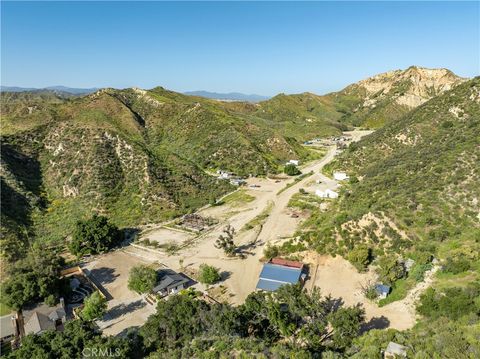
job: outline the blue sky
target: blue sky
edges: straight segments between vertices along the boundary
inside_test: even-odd
[[[268,95],[309,91],[320,94],[339,89],[348,84],[380,72],[416,65],[428,67],[447,67],[462,76],[471,77],[480,74],[479,2],[265,2],[261,3],[245,2],[82,2],[2,2],[1,27],[1,85],[32,87],[59,85],[74,87],[137,87],[150,88],[159,85],[178,91],[203,90],[222,92],[235,91]]]

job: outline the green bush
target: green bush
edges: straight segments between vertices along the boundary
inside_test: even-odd
[[[471,266],[469,261],[465,258],[448,258],[444,266],[443,267],[443,271],[448,273],[457,274],[464,272],[470,269]]]
[[[129,273],[128,286],[129,289],[137,292],[138,293],[147,293],[151,291],[154,287],[157,281],[157,271],[152,268],[148,267],[144,265],[140,265],[132,268]]]
[[[280,252],[279,249],[279,247],[275,245],[268,245],[264,248],[264,252],[263,253],[265,258],[267,259],[271,259],[278,256]]]
[[[92,321],[98,319],[102,317],[106,311],[107,307],[107,302],[105,298],[97,291],[96,291],[84,300],[84,307],[81,312],[81,318],[87,321]]]
[[[452,288],[448,288],[441,291],[430,288],[421,296],[420,303],[417,307],[418,313],[430,318],[438,318],[443,316],[453,320],[455,320],[470,313],[480,313],[480,285],[477,283],[464,288],[460,288],[456,287]]]
[[[370,248],[365,245],[359,245],[348,253],[347,259],[353,264],[358,271],[364,271],[368,266],[371,262],[372,258],[372,252],[371,248]]]
[[[217,268],[214,267],[206,264],[201,264],[199,270],[198,279],[201,283],[208,284],[213,284],[219,281],[221,278],[220,274]]]
[[[290,176],[295,176],[301,174],[301,171],[293,164],[286,164],[284,168],[284,173]]]
[[[378,265],[377,272],[381,281],[386,284],[392,284],[399,279],[405,277],[405,269],[402,263],[399,262],[395,257],[391,256],[386,256],[378,259]]]

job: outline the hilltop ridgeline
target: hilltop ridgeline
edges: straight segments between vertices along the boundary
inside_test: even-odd
[[[309,93],[294,95],[281,94],[260,103],[225,102],[181,94],[158,87],[150,90],[133,89],[103,89],[84,96],[73,96],[53,91],[1,92],[2,116],[2,210],[4,251],[15,257],[28,237],[33,235],[58,240],[68,235],[75,221],[93,211],[109,214],[118,225],[130,226],[159,221],[191,211],[231,190],[231,185],[209,175],[217,169],[229,170],[241,175],[262,175],[278,172],[287,159],[307,160],[316,155],[301,145],[302,141],[317,137],[337,135],[354,125],[368,125],[374,117],[374,126],[396,120],[422,102],[464,81],[447,70],[433,70],[410,68],[376,76],[350,86],[338,93],[320,96]]]

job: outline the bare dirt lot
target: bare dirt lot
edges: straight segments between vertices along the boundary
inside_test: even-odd
[[[141,239],[147,239],[151,241],[157,242],[159,244],[166,244],[170,243],[181,244],[195,237],[196,235],[185,232],[177,230],[169,229],[170,228],[161,227],[161,228],[153,230],[143,235]]]
[[[149,265],[154,262],[134,256],[121,250],[119,250],[100,256],[96,257],[94,261],[90,262],[85,266],[91,273],[98,283],[102,285],[110,297],[108,304],[108,310],[103,319],[97,323],[106,335],[113,335],[124,334],[129,327],[138,327],[144,324],[147,319],[155,310],[154,306],[150,305],[143,301],[141,296],[127,288],[128,278],[128,273],[132,267],[142,264]]]
[[[366,312],[366,318],[371,326],[369,329],[375,328],[379,329],[392,328],[400,330],[404,330],[413,327],[416,321],[416,317],[414,305],[419,296],[430,284],[432,276],[436,269],[426,274],[425,280],[412,289],[404,299],[380,307],[375,303],[367,299],[361,291],[361,286],[369,282],[375,281],[376,277],[375,273],[371,270],[365,273],[359,273],[348,261],[341,257],[322,256],[310,251],[305,257],[305,262],[309,263],[311,268],[311,279],[307,284],[307,288],[310,289],[314,286],[319,287],[324,295],[331,295],[336,298],[341,298],[346,305],[354,305],[358,303],[362,304]]]

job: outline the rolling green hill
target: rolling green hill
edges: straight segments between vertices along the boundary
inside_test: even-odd
[[[96,211],[109,215],[119,226],[131,226],[164,220],[192,210],[231,190],[232,186],[211,176],[209,172],[218,169],[230,170],[242,175],[261,175],[278,171],[285,160],[293,158],[309,159],[310,153],[296,139],[285,136],[268,122],[234,109],[222,102],[179,94],[159,87],[148,91],[137,89],[114,90],[104,89],[83,97],[66,97],[50,92],[2,93],[2,227],[4,242],[3,249],[7,257],[15,258],[27,245],[27,238],[37,237],[48,240],[61,241],[69,234],[76,220]]]
[[[480,78],[474,78],[425,103],[395,122],[389,124],[357,143],[350,146],[327,170],[342,169],[357,179],[344,186],[339,200],[326,212],[318,213],[311,218],[305,237],[321,252],[339,253],[346,256],[360,246],[365,245],[373,249],[373,256],[395,256],[400,257],[430,254],[444,260],[448,258],[463,258],[471,262],[473,272],[463,273],[458,278],[463,278],[468,282],[480,277],[479,257],[480,249],[480,184],[478,180],[480,173]]]
[[[276,96],[269,100],[260,103],[256,106],[253,116],[263,119],[266,124],[269,124],[287,137],[293,137],[302,140],[309,140],[315,137],[323,137],[340,134],[343,131],[348,129],[348,126],[339,122],[341,115],[335,108],[333,103],[329,98],[309,93],[304,93],[300,94],[290,95],[281,94]]]
[[[85,96],[67,96],[57,92],[43,91],[16,93],[1,92],[2,148],[2,211],[5,251],[15,254],[16,238],[20,244],[35,236],[61,241],[70,231],[75,221],[95,210],[110,215],[118,225],[129,226],[158,221],[190,211],[232,189],[228,183],[218,181],[208,174],[218,169],[230,170],[241,175],[262,175],[279,171],[286,159],[307,160],[316,155],[299,144],[304,140],[338,134],[353,124],[382,124],[384,119],[371,121],[382,107],[387,109],[391,121],[431,97],[462,81],[448,70],[411,69],[383,74],[350,86],[339,93],[323,96],[306,93],[295,95],[280,95],[259,103],[225,102],[181,94],[158,87],[150,90],[132,89],[104,89]],[[359,107],[360,101],[375,101],[376,106]]]

